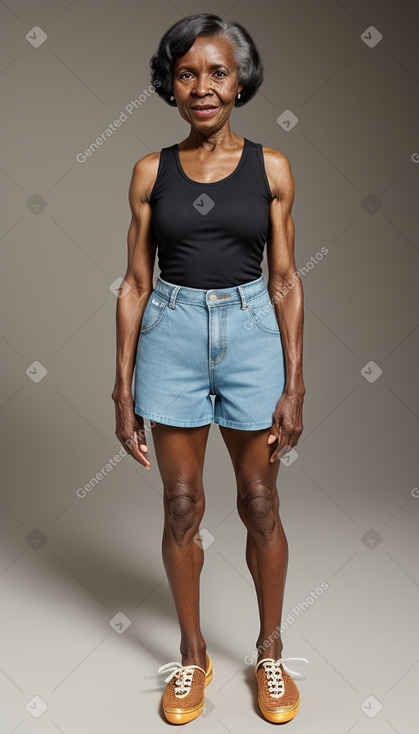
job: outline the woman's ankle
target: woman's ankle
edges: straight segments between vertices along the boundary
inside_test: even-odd
[[[258,653],[257,660],[258,661],[264,658],[272,658],[276,660],[282,657],[283,644],[280,636],[275,639],[266,638],[260,642],[257,642],[256,647]]]
[[[196,664],[206,668],[206,645],[205,640],[190,641],[186,643],[181,643],[180,650],[182,657],[182,665]]]

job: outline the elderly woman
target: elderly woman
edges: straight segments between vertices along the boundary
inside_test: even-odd
[[[113,394],[116,413],[116,435],[136,461],[150,470],[143,418],[149,419],[158,466],[164,489],[164,524],[162,554],[179,621],[181,662],[164,664],[158,671],[169,672],[162,700],[164,714],[169,722],[182,724],[198,717],[204,709],[205,687],[213,678],[212,664],[200,626],[199,583],[206,542],[198,533],[204,510],[203,464],[210,423],[217,422],[236,476],[238,513],[247,530],[246,560],[255,585],[260,618],[255,670],[261,714],[272,723],[292,720],[299,708],[299,690],[283,661],[297,658],[282,658],[281,619],[289,547],[279,515],[279,501],[276,483],[281,456],[296,445],[303,430],[302,411],[305,389],[302,370],[303,291],[294,260],[294,227],[291,211],[294,195],[294,182],[289,161],[283,153],[234,133],[230,126],[231,109],[245,105],[255,95],[263,80],[262,61],[251,36],[241,25],[210,14],[195,14],[182,19],[167,30],[150,62],[154,87],[165,103],[176,108],[191,128],[185,139],[135,162],[128,194],[132,215],[128,233],[128,264],[117,302],[117,369]],[[265,243],[270,277],[265,282],[261,267]],[[153,288],[153,273],[156,249],[160,274]]]

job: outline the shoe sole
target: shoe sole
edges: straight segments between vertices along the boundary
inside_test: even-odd
[[[180,709],[172,709],[162,707],[166,718],[170,723],[177,724],[182,724],[190,722],[201,715],[205,707],[205,696],[202,701],[196,707],[188,709],[185,712]],[[208,665],[205,676],[205,689],[213,679],[213,671],[211,657],[207,654],[208,661]]]
[[[294,706],[290,708],[283,707],[285,709],[278,711],[271,711],[266,709],[262,706],[260,701],[258,700],[260,710],[265,718],[269,721],[275,723],[281,723],[286,722],[294,718],[299,710],[300,702],[300,695],[298,698]]]

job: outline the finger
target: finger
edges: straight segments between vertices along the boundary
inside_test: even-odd
[[[127,448],[128,453],[136,460],[143,465],[146,469],[150,469],[151,465],[148,459],[142,453],[139,448],[137,432],[134,429],[133,437],[123,441]],[[145,443],[140,446],[146,451],[149,450]]]
[[[149,460],[143,455],[145,454],[138,451],[138,456],[142,459],[141,463],[148,469],[150,469],[151,465]],[[141,445],[140,447],[144,453],[144,451],[148,451],[148,447],[145,445]]]
[[[135,431],[135,435],[137,446],[140,446],[141,449],[147,450],[148,448],[144,437],[142,433],[136,432]]]
[[[149,461],[144,455],[141,451],[137,450],[132,453],[133,458],[143,465],[146,469],[150,469],[151,465]]]
[[[277,454],[280,448],[281,438],[281,427],[277,428],[278,433],[277,437],[276,434],[274,437],[276,441],[277,438],[278,442],[277,445],[273,451],[270,457],[270,463],[274,463],[277,459]],[[270,434],[273,435],[275,434]],[[269,438],[268,441],[269,443]]]
[[[292,449],[295,444],[294,439],[296,434],[292,433],[286,433],[284,429],[281,426],[281,434],[279,439],[278,444],[272,455],[271,460],[274,461],[276,460],[281,461],[284,455],[288,453]]]
[[[280,428],[279,424],[275,422],[275,419],[270,428],[270,429],[267,440],[268,444],[272,444],[277,439],[280,432]]]
[[[140,430],[136,429],[134,431],[134,440],[136,441],[136,445],[139,446],[142,451],[148,451],[148,447],[146,443],[145,444],[145,439],[143,434],[144,432],[143,428],[140,428]],[[139,437],[140,435],[142,439],[142,443],[139,443]]]
[[[290,435],[286,436],[287,440],[285,440],[283,444],[278,450],[278,460],[280,461],[288,454],[295,444],[293,442],[293,438],[294,434],[292,434],[290,439]]]
[[[150,461],[145,457],[143,452],[148,452],[148,446],[144,443],[138,444],[138,436],[135,430],[136,449],[134,458],[136,458],[146,469],[150,469],[151,467]]]

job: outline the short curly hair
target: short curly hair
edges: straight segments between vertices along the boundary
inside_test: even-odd
[[[185,55],[199,36],[220,36],[229,40],[232,45],[237,66],[239,84],[244,85],[239,98],[235,100],[235,107],[242,106],[252,99],[263,82],[263,64],[259,53],[251,36],[243,26],[236,22],[226,22],[216,15],[205,13],[200,13],[187,16],[178,21],[169,28],[161,39],[157,51],[150,59],[151,75],[151,81],[158,95],[170,106],[176,106],[176,102],[170,99],[172,93],[174,60]]]

